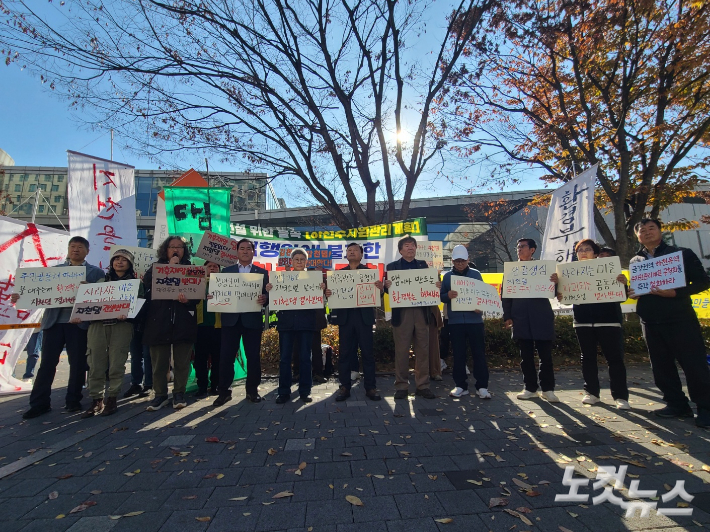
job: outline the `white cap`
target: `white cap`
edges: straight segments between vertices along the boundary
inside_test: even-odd
[[[452,260],[463,259],[468,260],[469,256],[468,251],[465,246],[461,245],[457,245],[453,248],[452,255]]]

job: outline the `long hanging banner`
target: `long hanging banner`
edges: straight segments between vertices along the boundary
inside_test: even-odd
[[[90,242],[90,251],[86,261],[103,269],[108,267],[110,247],[114,245],[137,246],[137,236],[134,167],[68,150],[68,189],[69,225],[74,236],[82,236]]]
[[[596,234],[594,220],[594,195],[597,164],[590,168],[552,193],[542,244],[541,260],[553,260],[557,262],[571,262],[574,255],[574,249],[577,242],[584,239],[596,239]]]
[[[176,187],[172,186],[164,188],[167,223],[169,234],[182,236],[186,239],[193,254],[199,248],[200,242],[205,231],[211,231],[220,235],[229,236],[230,222],[230,188],[204,187]]]
[[[30,337],[33,328],[38,327],[43,313],[43,309],[23,310],[18,309],[11,304],[10,299],[15,290],[15,271],[21,267],[46,267],[55,265],[65,260],[69,236],[66,232],[10,218],[0,216],[0,394],[31,392],[31,383],[25,383],[12,377],[13,371],[19,357]]]

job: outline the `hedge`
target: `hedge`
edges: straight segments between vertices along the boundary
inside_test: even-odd
[[[519,363],[518,350],[511,337],[510,331],[503,328],[502,319],[492,319],[484,321],[486,344],[486,354],[490,368],[510,368],[517,367]],[[580,361],[579,347],[572,323],[572,317],[560,316],[555,319],[556,336],[553,348],[553,361],[555,366],[568,365],[578,365]],[[392,371],[394,360],[394,343],[390,323],[383,321],[378,321],[374,335],[374,351],[378,371]],[[648,363],[648,355],[642,335],[640,323],[636,320],[624,321],[625,357],[628,363]],[[275,328],[271,328],[263,334],[261,350],[262,362],[265,373],[274,374],[278,373],[279,355],[278,334]],[[322,333],[322,342],[332,346],[335,354],[334,364],[337,371],[337,356],[339,352],[339,343],[338,326],[328,326]],[[710,322],[701,321],[706,346],[710,346]]]

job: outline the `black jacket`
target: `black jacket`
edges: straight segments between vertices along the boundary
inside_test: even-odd
[[[375,323],[375,307],[363,307],[361,308],[351,308],[331,309],[331,322],[335,325],[343,325],[352,319],[362,319],[363,323],[370,325]],[[365,265],[359,264],[357,269],[369,269]],[[349,269],[349,265],[339,269],[345,270]]]
[[[263,316],[263,312],[251,312],[247,313],[221,313],[220,319],[223,327],[235,326],[241,320],[244,327],[251,329],[262,329],[264,325]],[[262,288],[262,294],[268,297],[268,293],[265,288],[268,283],[268,271],[252,264],[250,273],[258,273],[264,276]],[[239,273],[239,263],[223,269],[220,273]]]
[[[501,297],[503,312],[503,321],[510,319],[513,321],[512,339],[521,339],[551,341],[555,340],[554,321],[554,313],[548,298],[511,298]],[[505,283],[504,278],[501,284],[501,291]]]
[[[197,336],[197,329],[196,306],[200,300],[188,300],[186,304],[175,300],[152,300],[152,275],[153,265],[146,273],[143,279],[147,309],[145,316],[143,339],[145,345],[154,345],[188,343],[194,343]],[[167,261],[160,261],[155,264],[167,264]],[[179,263],[183,265],[190,265],[189,261]]]
[[[392,308],[392,314],[391,325],[394,327],[401,325],[402,318],[401,315],[402,310],[408,310],[410,309],[396,308]],[[386,271],[392,271],[403,270],[402,264],[403,266],[404,259],[400,258],[399,260],[389,263],[386,267]],[[412,269],[427,269],[428,267],[426,261],[414,259],[416,267]],[[418,307],[428,311],[424,312],[427,325],[430,320],[430,315],[432,314],[431,309],[423,307]],[[389,292],[386,288],[385,292]],[[439,312],[437,307],[437,312]]]
[[[574,322],[582,324],[613,323],[617,323],[621,324],[623,320],[621,306],[619,302],[604,302],[606,303],[582,304],[577,304],[573,305]]]
[[[692,306],[691,296],[708,289],[710,285],[710,279],[700,261],[692,250],[668,245],[663,241],[654,252],[654,258],[681,251],[685,270],[686,287],[675,289],[676,295],[673,299],[650,294],[639,297],[636,311],[640,319],[646,323],[657,323],[674,322],[697,319],[696,313]],[[640,262],[649,259],[642,247],[631,260],[630,263]]]

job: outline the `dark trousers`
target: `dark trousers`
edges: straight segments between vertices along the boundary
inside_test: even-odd
[[[194,348],[195,352],[195,357],[193,365],[199,391],[205,391],[209,388],[216,392],[218,390],[220,375],[221,330],[212,326],[198,326],[197,336]]]
[[[628,400],[629,394],[627,386],[626,371],[624,360],[623,329],[619,327],[576,327],[575,330],[582,354],[581,358],[585,392],[600,398],[600,388],[597,359],[597,348],[599,345],[607,361],[609,373],[611,394],[614,399]]]
[[[373,335],[372,324],[365,324],[358,313],[353,313],[354,315],[344,324],[339,325],[340,344],[339,363],[338,367],[340,384],[348,390],[351,386],[351,373],[353,366],[358,367],[358,359],[357,355],[359,346],[363,364],[364,384],[365,390],[374,390],[376,386],[376,370],[373,347]]]
[[[34,370],[39,359],[42,345],[43,332],[41,330],[32,334],[26,346],[27,355],[26,368],[22,378],[27,379],[34,377]]]
[[[311,352],[311,366],[313,375],[324,376],[324,368],[322,350],[322,330],[317,330],[312,333],[310,348]],[[299,345],[294,344],[292,354],[292,365],[294,375],[300,375],[300,366]]]
[[[488,388],[489,372],[485,355],[484,326],[481,322],[480,324],[448,324],[448,331],[453,349],[454,362],[453,375],[456,386],[466,390],[468,389],[466,370],[467,352],[470,346],[473,363],[473,374],[476,389]]]
[[[440,358],[443,359],[447,358],[450,354],[450,347],[452,343],[450,339],[449,319],[443,319],[443,326],[439,332],[439,346]]]
[[[261,382],[261,366],[260,353],[262,330],[244,327],[241,318],[235,326],[221,327],[221,348],[219,366],[219,394],[227,396],[231,393],[229,389],[234,380],[234,365],[241,341],[244,346],[245,355],[247,366],[247,375],[245,387],[246,393],[252,395],[258,394],[258,387]]]
[[[682,410],[688,409],[688,399],[684,393],[676,365],[676,359],[685,373],[690,398],[700,410],[710,411],[710,371],[707,363],[705,346],[697,318],[693,316],[692,318],[681,322],[648,324],[642,322],[642,331],[649,352],[655,383],[664,395],[664,399],[670,407]]]
[[[313,331],[279,331],[280,359],[280,369],[278,391],[278,395],[286,395],[290,396],[292,381],[291,364],[294,347],[297,349],[299,357],[299,395],[304,396],[310,395],[312,385],[311,350],[313,338]]]
[[[143,325],[134,324],[134,334],[130,344],[131,366],[131,385],[143,385],[148,388],[153,388],[152,364],[150,354],[150,347],[143,344]]]
[[[536,372],[535,359],[535,350],[536,348],[540,359],[539,370],[539,385],[543,392],[548,391],[554,391],[555,383],[552,360],[552,341],[535,340],[527,339],[518,339],[517,342],[519,346],[521,355],[521,361],[520,366],[523,373],[525,389],[532,392],[536,392],[538,388],[538,372]]]
[[[30,406],[40,408],[51,406],[51,389],[62,350],[66,347],[69,363],[69,379],[66,392],[66,404],[71,405],[79,404],[83,397],[82,388],[85,383],[87,364],[87,331],[74,324],[62,323],[53,326],[43,331],[43,339],[41,361],[30,397]]]

